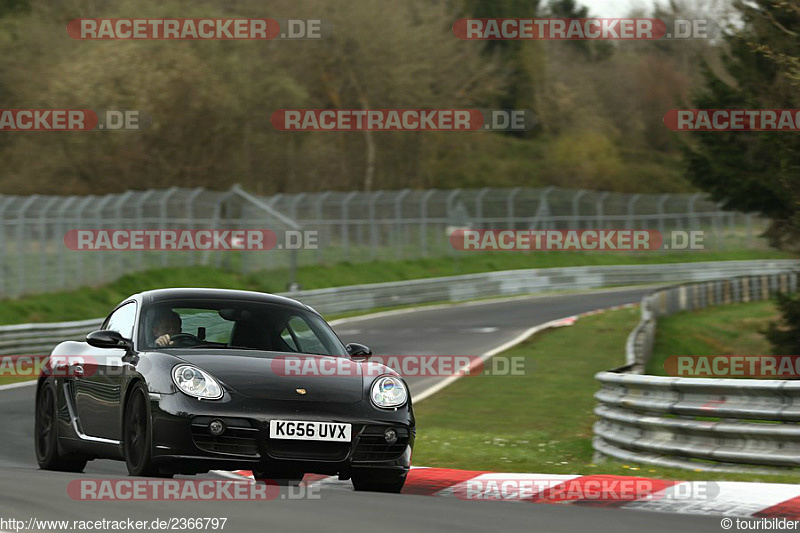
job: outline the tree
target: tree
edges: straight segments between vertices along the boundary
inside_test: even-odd
[[[770,324],[767,329],[766,336],[772,346],[772,352],[776,355],[795,355],[800,354],[800,294],[794,294],[790,295],[778,294],[776,298],[778,307],[782,316],[781,320]]]
[[[693,183],[707,191],[727,208],[757,213],[772,219],[767,235],[773,244],[780,247],[795,246],[800,230],[800,139],[796,133],[780,132],[710,132],[693,135],[685,144],[684,151],[687,174]],[[707,87],[694,98],[694,107],[702,109],[792,109],[800,107],[800,83],[796,67],[800,51],[800,8],[797,0],[759,0],[751,2],[738,1],[736,7],[741,15],[741,28],[726,35],[729,51],[724,62],[731,83],[707,66],[703,69]]]

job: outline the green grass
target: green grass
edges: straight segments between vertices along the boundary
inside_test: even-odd
[[[414,452],[415,465],[478,470],[564,474],[620,474],[672,479],[767,481],[796,483],[800,477],[792,474],[780,475],[726,474],[692,471],[606,461],[594,465],[591,443],[595,401],[592,394],[600,387],[593,377],[596,372],[619,366],[624,360],[625,339],[640,317],[638,309],[624,309],[581,318],[574,326],[547,331],[504,353],[507,357],[524,356],[526,363],[526,376],[466,377],[415,406],[418,434]]]
[[[500,270],[573,266],[623,264],[644,264],[680,262],[789,258],[796,257],[783,252],[746,250],[745,251],[703,252],[609,253],[599,252],[479,253],[463,252],[451,257],[398,261],[384,261],[352,264],[316,265],[303,266],[298,269],[297,280],[303,289],[309,289],[474,273]],[[280,269],[245,274],[209,267],[174,267],[146,271],[126,275],[107,285],[3,300],[0,306],[0,324],[75,320],[103,316],[116,304],[130,294],[149,289],[168,287],[212,287],[246,289],[268,292],[282,292],[286,289],[287,271]]]
[[[653,355],[647,366],[647,373],[655,375],[667,375],[664,366],[665,361],[668,357],[676,355],[768,355],[772,353],[772,348],[763,333],[769,323],[779,318],[779,312],[773,300],[717,306],[691,312],[684,312],[659,319],[657,329]]]
[[[24,377],[10,376],[4,376],[0,375],[0,386],[19,382],[26,381],[30,381],[33,379],[28,376]]]

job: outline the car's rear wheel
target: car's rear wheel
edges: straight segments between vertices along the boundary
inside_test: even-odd
[[[34,433],[35,437],[35,449],[38,463],[41,469],[70,472],[82,472],[88,461],[85,457],[65,457],[60,454],[58,448],[57,413],[56,397],[54,387],[49,384],[43,384],[37,395]]]
[[[384,474],[376,473],[363,474],[353,473],[351,478],[355,491],[365,491],[391,493],[400,493],[405,483],[406,479],[405,475],[401,476],[394,472]]]
[[[152,462],[152,428],[149,413],[147,408],[148,394],[143,385],[137,383],[129,396],[125,409],[124,426],[124,441],[123,445],[125,461],[130,476],[158,476],[159,470]]]

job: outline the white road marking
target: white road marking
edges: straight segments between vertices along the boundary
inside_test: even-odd
[[[0,386],[0,391],[8,390],[25,387],[35,385],[37,381],[36,379],[33,380]],[[0,533],[4,533],[1,530]]]
[[[555,327],[561,327],[572,323],[575,321],[568,322],[574,317],[570,316],[554,320],[529,328],[516,337],[502,344],[480,356],[480,360],[484,361],[523,342],[530,337],[543,330]],[[418,403],[453,383],[461,377],[463,373],[459,372],[444,379],[412,397],[413,403]]]

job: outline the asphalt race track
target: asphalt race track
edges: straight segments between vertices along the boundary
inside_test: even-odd
[[[507,502],[483,502],[423,496],[362,493],[339,489],[322,489],[319,499],[277,499],[268,502],[236,501],[175,502],[109,501],[75,501],[67,495],[67,484],[76,478],[113,479],[127,476],[124,463],[109,461],[91,461],[83,475],[38,471],[33,450],[34,386],[0,390],[0,410],[3,427],[0,433],[0,519],[85,520],[118,520],[130,518],[137,520],[202,517],[228,518],[225,531],[303,531],[348,532],[409,529],[413,531],[470,531],[603,532],[719,531],[719,517],[662,514],[649,512]],[[419,353],[480,355],[516,337],[537,324],[595,309],[639,301],[645,289],[624,289],[583,294],[556,295],[469,304],[361,319],[351,319],[334,327],[344,341],[364,342],[380,354],[400,354]],[[418,393],[434,384],[432,378],[409,380],[413,393]]]

